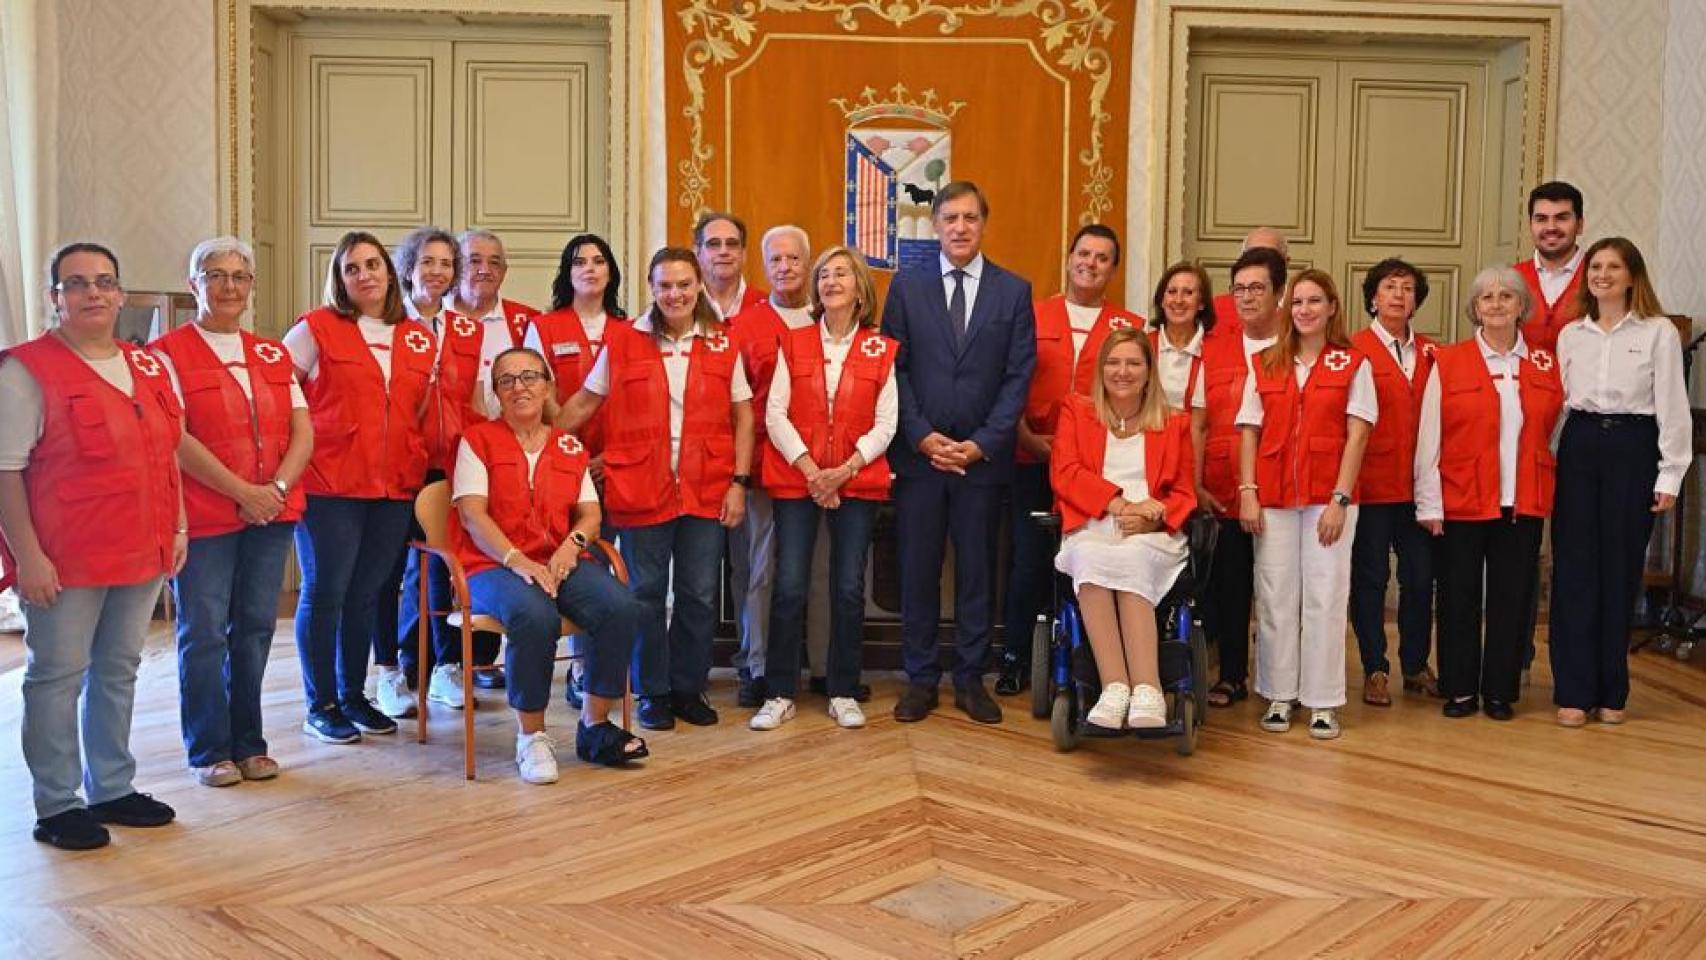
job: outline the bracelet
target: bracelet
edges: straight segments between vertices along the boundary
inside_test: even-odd
[[[189,531],[188,526],[184,527],[179,527],[175,529],[175,535],[186,535]]]
[[[1254,483],[1240,483],[1237,488],[1237,492],[1256,492],[1259,490],[1259,486]]]
[[[501,566],[508,568],[511,557],[519,551],[513,546],[507,550],[500,562]]]

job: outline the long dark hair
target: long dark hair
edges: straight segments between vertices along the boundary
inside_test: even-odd
[[[378,250],[388,272],[387,286],[380,319],[393,325],[407,319],[396,268],[385,245],[371,233],[363,231],[350,231],[340,239],[328,264],[328,272],[324,292],[324,305],[351,320],[357,319],[361,313],[349,293],[342,277],[342,270],[345,260],[354,247],[363,244],[371,245]]]
[[[562,249],[558,270],[553,282],[551,311],[558,311],[572,306],[575,294],[572,281],[572,262],[578,249],[585,244],[592,244],[605,259],[609,268],[609,280],[602,294],[602,305],[607,317],[618,318],[626,316],[618,300],[621,281],[621,271],[611,248],[605,239],[596,234],[584,233],[572,237]]]

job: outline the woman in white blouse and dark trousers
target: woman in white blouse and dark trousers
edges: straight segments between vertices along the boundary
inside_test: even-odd
[[[1654,515],[1672,509],[1691,457],[1691,416],[1683,374],[1680,339],[1654,294],[1641,253],[1625,238],[1606,238],[1586,250],[1582,293],[1586,315],[1563,329],[1557,342],[1567,410],[1558,448],[1556,511],[1553,524],[1554,577],[1550,626],[1550,649],[1558,724],[1570,727],[1582,726],[1592,713],[1602,723],[1622,723],[1629,689],[1627,658],[1629,629]]]

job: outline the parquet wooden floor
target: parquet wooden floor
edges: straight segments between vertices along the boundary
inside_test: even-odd
[[[142,788],[177,806],[180,823],[158,831],[118,830],[112,847],[84,855],[54,851],[30,840],[29,784],[15,734],[0,740],[0,957],[588,957],[905,957],[1706,957],[1706,676],[1699,667],[1641,654],[1629,725],[1566,731],[1552,725],[1543,666],[1515,723],[1442,719],[1435,703],[1401,699],[1391,710],[1347,707],[1344,739],[1330,744],[1260,732],[1254,703],[1213,713],[1196,757],[1177,757],[1167,743],[1101,742],[1062,755],[1015,701],[1003,726],[979,727],[948,708],[922,725],[897,725],[887,716],[900,682],[880,675],[869,729],[842,732],[807,698],[800,718],[774,734],[748,732],[725,675],[716,684],[724,724],[652,736],[655,757],[640,770],[614,771],[577,765],[565,735],[561,783],[530,788],[514,777],[510,715],[491,696],[478,714],[482,780],[462,780],[457,719],[441,709],[424,748],[405,733],[343,748],[308,742],[298,731],[301,692],[287,623],[282,623],[266,690],[273,751],[287,769],[279,780],[216,790],[195,786],[182,770],[172,652],[158,637],[143,664],[134,734]],[[0,728],[17,730],[20,670],[0,676]],[[566,735],[573,717],[559,701],[550,722]]]

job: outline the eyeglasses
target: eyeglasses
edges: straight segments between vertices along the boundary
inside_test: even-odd
[[[120,290],[120,282],[117,276],[110,274],[104,274],[91,278],[76,276],[67,277],[55,284],[53,289],[62,294],[86,294],[92,287],[102,292],[114,292]]]
[[[1230,292],[1234,298],[1254,297],[1266,294],[1272,288],[1264,282],[1231,286]]]
[[[239,286],[247,286],[255,280],[255,275],[246,271],[230,272],[221,270],[201,271],[199,276],[203,283],[209,286],[227,284],[233,284]]]
[[[713,250],[730,249],[741,249],[744,243],[738,238],[710,238],[703,241],[701,245],[705,248]]]
[[[517,374],[505,374],[494,378],[493,382],[494,388],[498,391],[507,391],[520,387],[532,387],[544,382],[549,378],[542,371],[528,370]]]

